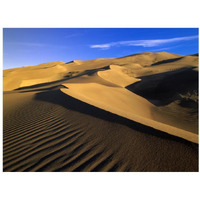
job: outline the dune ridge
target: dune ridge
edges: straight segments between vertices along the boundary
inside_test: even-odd
[[[80,100],[100,108],[110,112],[124,117],[140,123],[154,128],[176,136],[186,139],[192,142],[198,143],[198,135],[188,131],[181,129],[153,120],[151,114],[150,115],[153,105],[144,99],[124,89],[118,88],[113,88],[94,83],[82,84],[64,84],[68,89],[61,89],[61,91],[67,94]]]

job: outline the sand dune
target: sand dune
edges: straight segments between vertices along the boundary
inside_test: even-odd
[[[4,76],[3,89],[4,91],[8,91],[19,88],[20,87],[28,86],[37,84],[44,83],[56,80],[58,80],[65,76],[65,71],[62,67],[63,62],[50,62],[52,63],[48,63],[35,66],[37,67],[32,66],[28,67],[16,68],[16,70],[4,70],[3,74]]]
[[[176,136],[181,137],[188,140],[193,142],[198,143],[198,135],[191,132],[168,125],[166,120],[163,120],[163,123],[155,120],[151,115],[151,111],[154,106],[146,100],[135,94],[128,91],[128,90],[121,88],[116,88],[101,85],[93,83],[85,84],[66,84],[64,85],[70,89],[60,89],[67,94],[80,100],[100,108],[115,114],[119,115],[137,122],[154,128]]]
[[[46,63],[40,65],[4,70],[3,75],[4,100],[3,121],[3,171],[198,171],[198,55],[184,56],[165,52],[155,53],[147,52],[119,58],[103,59],[97,59],[86,61],[77,60],[67,63],[61,61]]]

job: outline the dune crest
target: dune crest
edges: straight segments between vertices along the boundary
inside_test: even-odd
[[[140,81],[142,79],[136,79],[138,78],[131,77],[126,74],[122,72],[123,69],[124,68],[117,65],[109,65],[110,69],[109,70],[99,71],[97,72],[99,77],[100,76],[103,80],[104,79],[109,82],[111,82],[122,87],[125,87],[136,82]]]
[[[82,101],[110,112],[140,123],[154,128],[176,136],[186,139],[195,143],[198,143],[198,135],[194,134],[194,133],[177,128],[154,120],[151,114],[151,110],[153,107],[153,105],[143,98],[122,88],[111,87],[94,83],[84,83],[80,84],[76,83],[74,84],[64,84],[68,89],[61,89],[61,91],[69,95]]]

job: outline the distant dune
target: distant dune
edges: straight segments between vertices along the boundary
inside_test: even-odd
[[[119,58],[103,59],[103,58],[85,61],[77,60],[66,63],[60,61],[41,64],[40,65],[9,69],[3,71],[4,108],[3,113],[3,171],[198,171],[198,54],[185,56],[165,52],[155,53],[147,52]]]

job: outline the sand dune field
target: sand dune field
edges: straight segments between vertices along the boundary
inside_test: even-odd
[[[70,172],[74,171],[85,172],[163,172],[198,171],[198,54],[185,56],[165,52],[155,53],[148,52],[117,58],[103,59],[103,58],[85,61],[77,60],[66,63],[60,61],[41,64],[39,65],[3,70],[3,168],[5,172],[17,171]]]

